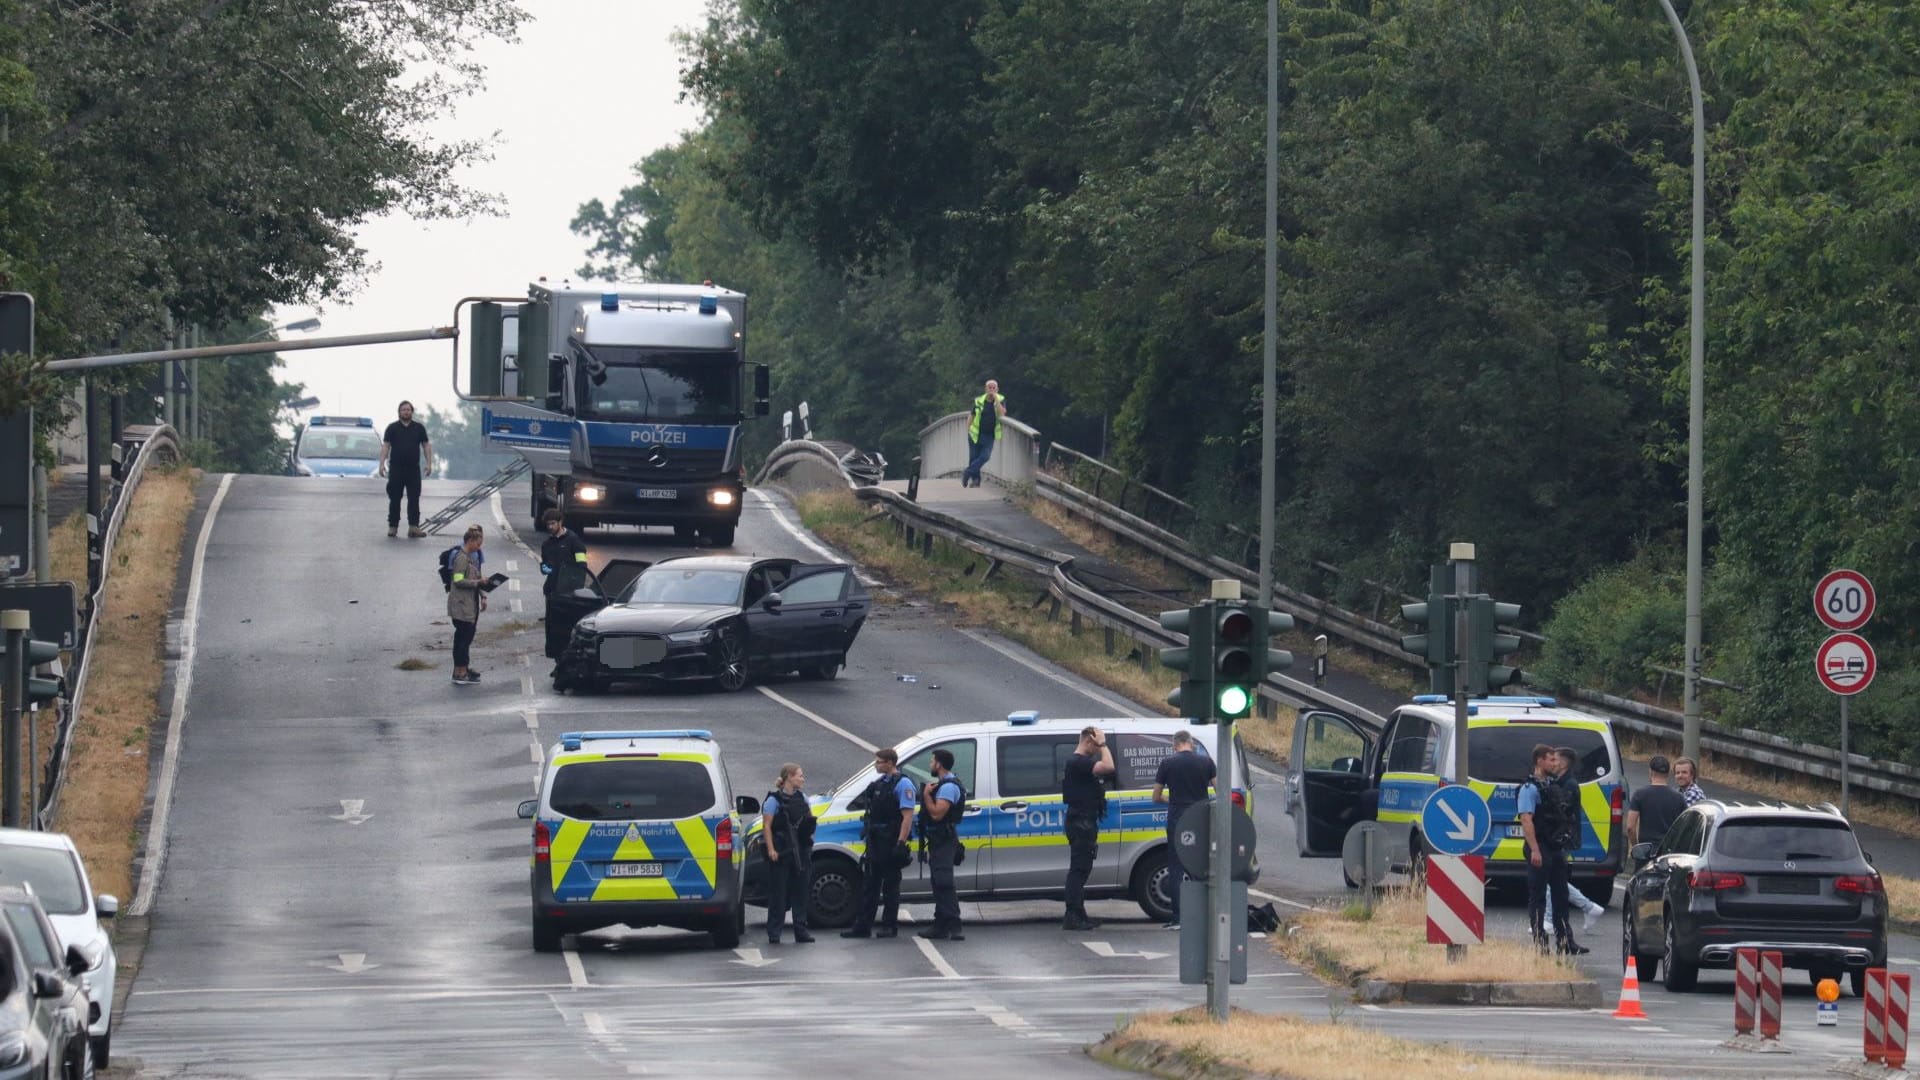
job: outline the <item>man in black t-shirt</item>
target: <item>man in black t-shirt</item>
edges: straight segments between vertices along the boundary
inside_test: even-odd
[[[1198,752],[1192,734],[1185,729],[1173,735],[1172,752],[1162,759],[1156,774],[1153,800],[1168,805],[1166,829],[1167,837],[1168,886],[1172,901],[1172,918],[1166,925],[1166,929],[1178,929],[1180,920],[1179,909],[1181,883],[1187,878],[1174,852],[1177,825],[1184,812],[1193,805],[1207,800],[1209,788],[1216,775],[1216,766],[1212,759]]]
[[[380,470],[381,475],[388,477],[387,492],[389,497],[388,536],[397,536],[402,493],[406,496],[410,538],[419,538],[427,535],[420,525],[419,503],[424,475],[430,475],[433,469],[433,454],[427,430],[413,420],[414,409],[409,401],[401,401],[398,407],[398,420],[388,425],[383,436]]]
[[[1680,792],[1668,783],[1671,766],[1666,756],[1656,755],[1649,760],[1650,785],[1634,791],[1628,800],[1624,825],[1630,852],[1632,845],[1644,842],[1659,843],[1671,825],[1686,808],[1687,802]]]
[[[1062,793],[1065,806],[1065,831],[1069,847],[1070,862],[1065,887],[1066,916],[1062,928],[1069,930],[1089,930],[1100,924],[1088,916],[1084,906],[1084,889],[1095,863],[1100,823],[1105,812],[1106,778],[1114,774],[1115,766],[1104,734],[1097,726],[1087,726],[1081,733],[1076,753],[1070,756],[1064,769]]]

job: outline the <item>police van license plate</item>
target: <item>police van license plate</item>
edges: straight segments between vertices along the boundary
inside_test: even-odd
[[[600,663],[611,668],[636,668],[659,661],[666,655],[666,644],[663,639],[634,637],[611,637],[602,639],[599,648]]]
[[[1506,827],[1505,835],[1508,839],[1523,839],[1525,834],[1523,825],[1518,824],[1511,824]]]
[[[657,499],[672,500],[677,499],[678,493],[672,489],[650,488],[637,488],[636,497],[643,499]]]
[[[664,877],[664,863],[655,862],[628,862],[607,864],[606,877]]]

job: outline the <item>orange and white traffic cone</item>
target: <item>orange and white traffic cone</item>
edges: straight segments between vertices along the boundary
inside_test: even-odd
[[[1628,955],[1617,1009],[1611,1014],[1613,1018],[1631,1019],[1649,1019],[1640,1004],[1640,989],[1635,956]]]

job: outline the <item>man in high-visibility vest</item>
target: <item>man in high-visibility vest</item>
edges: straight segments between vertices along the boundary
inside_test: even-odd
[[[989,460],[1001,421],[1006,415],[1005,399],[999,394],[997,381],[990,379],[985,382],[985,392],[974,400],[968,430],[969,462],[962,476],[963,486],[981,486],[981,471]]]

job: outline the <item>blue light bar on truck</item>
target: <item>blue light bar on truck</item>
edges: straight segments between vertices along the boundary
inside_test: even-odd
[[[711,731],[692,729],[682,730],[591,731],[563,733],[560,737],[562,748],[568,751],[578,751],[585,741],[655,739],[696,739],[712,741]]]
[[[718,308],[716,294],[703,294],[700,299],[698,311],[703,315],[716,315]]]
[[[618,310],[619,304],[619,298],[617,293],[602,293],[600,300],[600,306],[602,311],[612,312]]]

